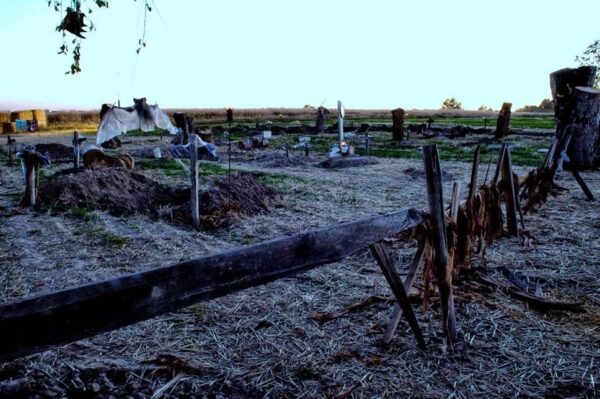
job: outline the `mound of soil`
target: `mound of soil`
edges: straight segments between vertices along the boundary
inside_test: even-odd
[[[254,164],[265,167],[273,167],[277,168],[281,167],[298,166],[310,165],[315,163],[316,159],[312,157],[303,155],[294,155],[290,154],[289,158],[283,153],[278,153],[274,153],[264,154],[259,156],[251,161],[252,164]]]
[[[181,204],[189,200],[189,191],[175,189],[165,186],[138,173],[122,168],[103,168],[96,170],[82,170],[78,172],[60,177],[56,180],[44,184],[40,189],[40,201],[44,206],[57,208],[84,207],[91,210],[102,210],[118,216],[137,213],[153,216],[157,214],[157,210],[160,206]]]
[[[60,161],[73,161],[73,151],[72,147],[69,147],[62,144],[56,143],[42,143],[40,144],[36,144],[35,147],[38,152],[49,157],[51,161],[55,162]]]
[[[330,157],[325,161],[320,164],[323,168],[333,169],[355,167],[377,164],[379,162],[375,159],[370,157],[354,156],[338,156],[336,157]]]
[[[59,177],[57,180],[47,183],[40,188],[40,203],[42,207],[52,207],[60,209],[67,209],[73,207],[82,207],[92,210],[102,210],[117,216],[136,214],[141,214],[153,217],[162,217],[185,224],[191,224],[190,195],[190,188],[174,188],[163,185],[141,174],[122,168],[106,168],[97,170],[85,170]],[[214,187],[200,193],[200,211],[203,224],[207,227],[216,228],[228,225],[237,218],[267,212],[271,206],[279,206],[283,204],[282,195],[275,190],[262,184],[252,174],[233,174],[230,181],[225,177]]]

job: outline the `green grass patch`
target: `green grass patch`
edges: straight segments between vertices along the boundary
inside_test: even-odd
[[[72,218],[79,219],[85,221],[94,221],[98,219],[99,217],[98,213],[96,212],[83,207],[72,207],[67,211],[67,215],[71,216]]]

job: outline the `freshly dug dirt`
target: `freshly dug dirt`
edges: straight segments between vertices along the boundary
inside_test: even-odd
[[[92,210],[101,210],[117,216],[136,213],[153,216],[157,215],[157,209],[162,206],[182,204],[189,199],[189,192],[175,189],[165,186],[138,173],[121,168],[104,168],[97,170],[83,170],[73,174],[63,176],[42,186],[40,190],[40,199],[43,206],[61,208],[82,207]]]
[[[226,177],[220,181],[213,187],[200,193],[200,214],[203,227],[212,229],[226,227],[236,220],[242,218],[268,212],[273,207],[285,206],[283,195],[274,189],[260,183],[254,174],[235,174],[231,176],[231,181]],[[172,219],[187,224],[192,224],[189,201],[184,204],[173,208],[170,215]],[[189,199],[189,188],[186,192]]]
[[[330,169],[346,168],[353,167],[357,167],[361,166],[378,164],[379,162],[374,158],[369,157],[353,156],[340,156],[336,157],[332,157],[321,163],[322,167]]]
[[[191,223],[190,200],[190,188],[174,188],[163,185],[141,174],[121,168],[105,168],[97,170],[84,170],[74,174],[66,175],[44,185],[40,189],[40,200],[43,207],[52,207],[60,209],[75,207],[106,211],[115,216],[141,214],[153,217],[164,217],[187,224]],[[222,227],[241,217],[267,212],[271,206],[279,206],[283,204],[283,198],[277,191],[260,183],[253,174],[236,174],[231,176],[231,184],[226,177],[214,187],[200,193],[200,210],[203,223],[208,227]]]
[[[55,162],[58,161],[73,161],[73,149],[65,145],[57,143],[42,143],[35,145],[36,150],[41,153],[50,157],[51,161]]]

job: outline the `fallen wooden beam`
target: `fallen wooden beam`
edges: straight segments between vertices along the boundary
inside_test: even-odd
[[[0,361],[6,361],[135,323],[158,315],[177,310],[197,302],[214,298],[272,281],[325,264],[337,261],[385,238],[413,228],[424,220],[419,210],[405,208],[397,212],[313,231],[302,232],[292,236],[168,266],[21,300],[0,306]]]

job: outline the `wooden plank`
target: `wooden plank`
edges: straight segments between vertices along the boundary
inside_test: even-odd
[[[406,293],[409,294],[416,278],[416,273],[422,260],[425,246],[425,241],[422,241],[419,246],[411,264],[407,275],[403,285]],[[400,305],[396,303],[392,315],[389,320],[385,330],[383,340],[386,344],[390,343],[396,330],[402,315],[402,309]]]
[[[434,270],[438,283],[441,301],[442,319],[442,326],[448,342],[451,344],[459,339],[457,334],[452,287],[452,273],[448,266],[448,257],[446,227],[444,217],[442,189],[442,173],[436,144],[423,147],[424,163],[426,175],[429,208],[432,221],[432,243],[435,251]]]
[[[417,339],[418,345],[422,350],[426,349],[426,344],[417,320],[411,305],[408,299],[403,283],[394,268],[393,262],[389,254],[380,242],[376,242],[369,247],[372,254],[378,263],[396,298],[398,303],[402,309],[402,312],[407,320],[416,339]]]
[[[414,228],[424,220],[419,210],[405,208],[392,214],[373,217],[318,230],[303,232],[284,238],[139,273],[127,275],[45,295],[41,295],[0,306],[0,329],[2,336],[0,343],[0,361],[5,361],[121,327],[188,306],[197,302],[222,296],[247,288],[263,284],[328,263],[334,262],[363,249],[384,238]]]

